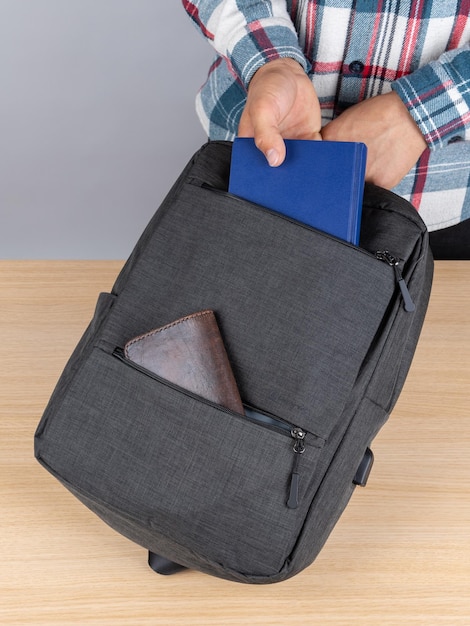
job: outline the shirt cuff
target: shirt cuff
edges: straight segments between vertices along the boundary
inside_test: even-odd
[[[409,75],[401,77],[392,83],[391,87],[400,97],[420,129],[426,141],[431,149],[445,146],[451,141],[461,139],[468,139],[470,134],[470,114],[469,71],[470,65],[469,61],[470,49],[450,51],[442,55],[438,61],[431,62]]]
[[[310,65],[306,59],[299,45],[297,35],[292,26],[280,24],[278,19],[267,18],[246,24],[243,36],[239,38],[234,34],[235,43],[228,55],[228,59],[233,69],[244,85],[246,89],[255,72],[268,62],[280,58],[293,58],[308,72]]]

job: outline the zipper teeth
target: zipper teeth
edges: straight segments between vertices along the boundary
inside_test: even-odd
[[[183,393],[188,396],[204,403],[238,419],[245,420],[283,435],[287,437],[292,438],[291,430],[297,427],[277,417],[265,414],[270,418],[277,421],[281,424],[285,424],[285,426],[270,424],[245,414],[240,414],[218,404],[169,381],[155,374],[149,370],[126,358],[122,348],[115,348],[112,355],[117,358],[126,365],[148,377],[161,383],[168,387]],[[254,407],[246,405],[250,410],[257,411]]]

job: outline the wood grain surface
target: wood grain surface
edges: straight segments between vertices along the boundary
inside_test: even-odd
[[[123,262],[119,261],[0,261],[1,344],[0,391],[0,624],[45,626],[88,625],[138,626],[142,625],[353,626],[470,626],[470,262],[437,262],[429,311],[408,380],[392,416],[374,442],[375,464],[366,489],[357,489],[349,505],[314,564],[298,576],[283,583],[259,587],[232,583],[189,571],[170,577],[158,576],[147,567],[145,551],[111,530],[73,497],[34,460],[32,435],[67,359],[89,321],[99,292],[109,290]]]

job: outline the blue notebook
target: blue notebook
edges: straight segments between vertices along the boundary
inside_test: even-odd
[[[363,143],[301,140],[285,140],[287,153],[285,162],[281,166],[272,168],[250,138],[236,138],[233,144],[228,192],[280,213],[356,245],[359,240],[367,148]]]

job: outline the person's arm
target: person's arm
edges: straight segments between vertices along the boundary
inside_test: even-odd
[[[419,128],[430,148],[434,149],[447,145],[448,141],[457,137],[461,139],[470,140],[470,43],[460,48],[443,53],[438,60],[429,63],[408,76],[403,76],[392,83],[392,88],[399,96]]]
[[[238,135],[254,137],[256,144],[272,166],[280,165],[285,157],[284,138],[322,139],[319,133],[321,124],[320,108],[314,88],[306,72],[310,68],[299,45],[297,34],[288,14],[286,0],[276,0],[256,2],[245,0],[202,0],[191,2],[183,0],[183,5],[201,32],[228,64],[229,68],[247,91],[247,99],[239,125]]]
[[[305,69],[309,68],[308,64],[299,45],[297,33],[288,13],[286,0],[262,0],[257,2],[252,0],[181,0],[184,8],[196,26],[217,52],[225,59],[232,71],[247,89],[255,72],[267,62],[281,58],[293,58]]]
[[[451,138],[470,139],[470,49],[468,45],[456,50],[444,53],[439,59],[424,66],[408,76],[401,77],[392,84],[392,92],[369,99],[352,106],[323,128],[322,137],[327,140],[348,141],[363,141],[368,147],[366,180],[390,189],[397,184],[416,163],[425,148],[435,149],[446,145]]]

